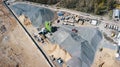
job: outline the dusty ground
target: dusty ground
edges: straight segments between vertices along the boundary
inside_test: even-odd
[[[19,25],[17,24],[15,20],[9,13],[1,4],[0,6],[0,29],[3,24],[4,25],[5,25],[6,30],[4,31],[6,32],[3,32],[0,30],[0,67],[49,67],[48,63],[46,61],[43,56],[36,47],[27,35]],[[101,52],[97,52],[94,63],[93,63],[92,67],[120,67],[120,62],[115,59],[115,54],[116,52],[107,48],[104,48]],[[58,46],[54,46],[54,47],[50,45],[46,46],[46,44],[42,45],[44,49],[49,50],[45,52],[49,54],[49,55],[53,55],[53,54],[57,57],[63,56],[62,57],[67,60],[69,59],[71,58],[69,54],[63,50]],[[31,26],[27,26],[27,27],[29,31],[30,32],[38,32]],[[69,58],[67,59],[67,55]],[[4,11],[1,10],[6,10]],[[5,12],[5,16],[4,13],[4,12]],[[34,33],[30,33],[32,34]],[[6,16],[7,15],[9,16]],[[47,49],[48,48],[50,49]]]
[[[120,66],[120,62],[115,59],[115,55],[116,51],[115,50],[107,49],[109,48],[104,48],[100,53],[99,50],[96,54],[94,62],[92,66],[90,67],[119,67]],[[55,59],[56,58],[62,57],[62,59],[67,61],[71,58],[69,54],[65,51],[60,48],[61,47],[54,45],[49,44],[51,43],[43,44],[39,42],[37,42],[41,45],[40,46],[44,47],[43,48],[49,56],[54,55]],[[35,34],[35,32],[38,33],[36,29],[32,26],[29,20],[25,22],[24,22],[22,15],[21,17],[18,18],[23,22],[25,23],[22,24],[24,24],[31,34],[33,34],[33,30]],[[66,67],[65,65],[64,67]]]
[[[39,42],[33,37],[39,45],[40,46],[42,47],[45,52],[49,57],[52,61],[53,58],[59,59],[58,58],[62,57],[60,58],[64,60],[63,61],[67,62],[67,61],[71,59],[71,55],[66,51],[56,44],[49,43],[51,42],[47,39],[44,39],[45,42],[43,43]],[[21,15],[19,18],[19,19],[21,22],[26,28],[30,33],[30,34],[34,36],[33,34],[36,33],[38,34],[38,32],[36,28],[32,26],[31,22],[27,17],[26,19],[24,15]],[[53,64],[55,64],[55,67],[60,67],[56,64],[57,63],[53,61]],[[66,67],[66,65],[64,62],[63,67]],[[40,34],[39,37],[41,37]],[[53,57],[50,56],[54,55],[53,56]]]
[[[120,67],[120,61],[117,61],[115,57],[115,53],[117,52],[108,48],[103,48],[103,50],[99,52],[97,52],[94,63],[93,63],[92,67]]]
[[[0,31],[0,67],[49,67],[49,66],[42,54],[40,52],[28,36],[25,32],[20,26],[19,23],[18,25],[12,15],[10,15],[10,14],[2,4],[0,4],[0,29],[4,24],[4,29],[3,27]]]

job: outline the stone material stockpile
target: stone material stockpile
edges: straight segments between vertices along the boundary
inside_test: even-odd
[[[77,61],[81,62],[82,66],[83,67],[90,67],[94,59],[95,54],[98,47],[99,43],[102,39],[102,35],[101,32],[96,29],[92,28],[81,28],[83,27],[79,28],[75,28],[78,29],[78,33],[75,33],[70,30],[74,27],[70,26],[61,26],[61,28],[59,28],[57,32],[56,31],[50,39],[52,41],[50,42],[57,43],[64,49],[69,53],[71,54],[72,58],[72,59],[67,62],[68,66],[75,66],[75,65],[79,67],[78,62],[76,64],[76,60]]]
[[[15,13],[19,16],[23,14],[28,17],[31,21],[33,25],[33,26],[38,27],[40,27],[40,25],[43,25],[45,21],[51,21],[54,17],[54,13],[50,10],[45,8],[34,6],[31,5],[26,3],[27,4],[17,3],[15,5],[14,3],[11,7]]]

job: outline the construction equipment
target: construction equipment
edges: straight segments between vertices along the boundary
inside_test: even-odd
[[[116,35],[113,31],[111,34],[111,37],[115,37]]]
[[[45,28],[48,32],[52,32],[51,22],[49,21],[45,21]]]

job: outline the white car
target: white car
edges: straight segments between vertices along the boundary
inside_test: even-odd
[[[69,25],[65,22],[61,24],[65,25]]]

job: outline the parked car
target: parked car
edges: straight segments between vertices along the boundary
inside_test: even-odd
[[[71,30],[76,33],[79,31],[75,29],[75,28]]]
[[[104,28],[107,28],[108,26],[108,24],[105,24]]]
[[[61,24],[65,25],[69,25],[65,22]]]

